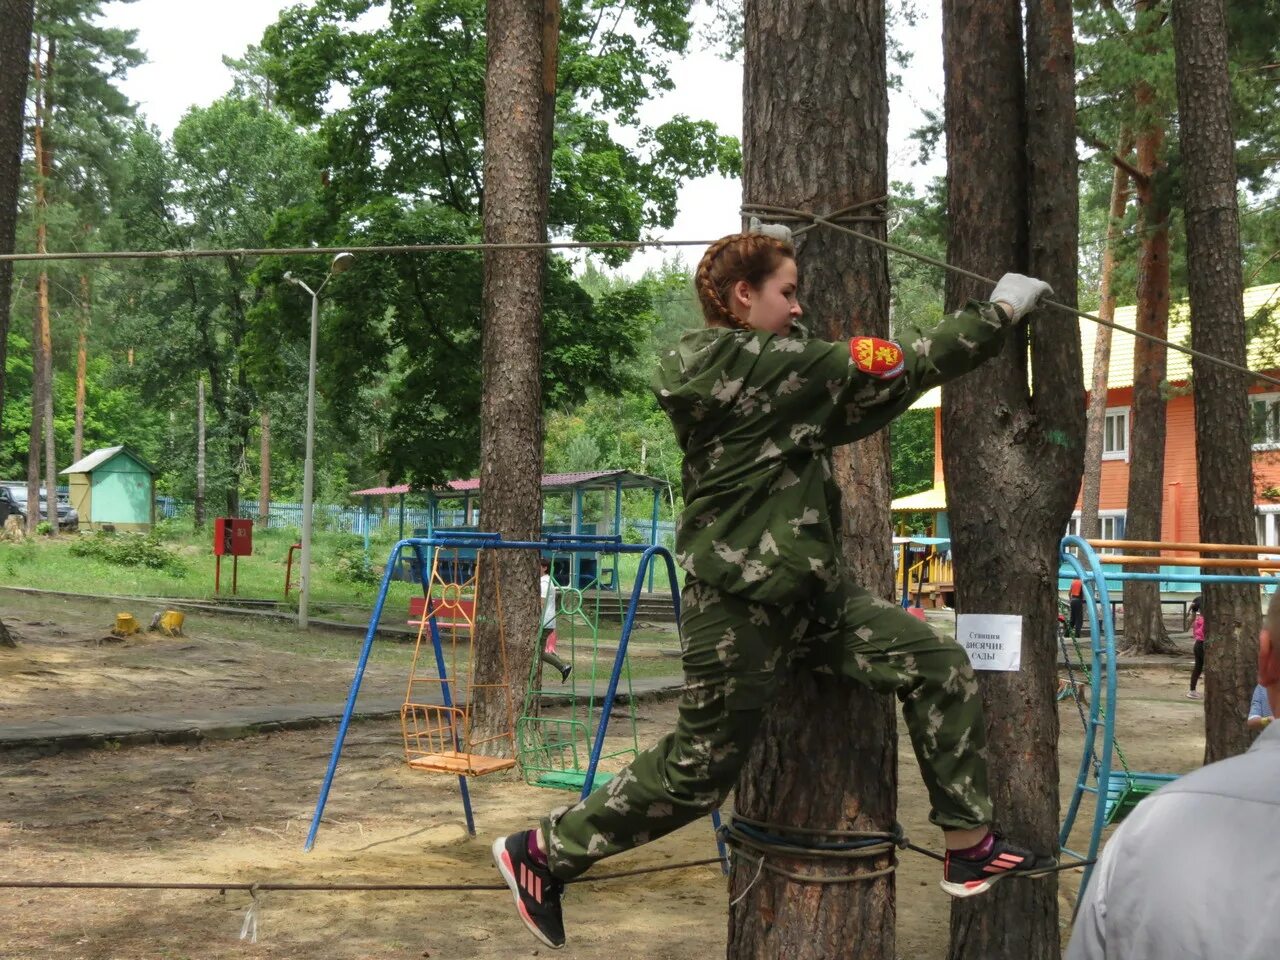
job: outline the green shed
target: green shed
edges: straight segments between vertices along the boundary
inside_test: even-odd
[[[121,445],[95,451],[60,473],[68,477],[71,505],[79,513],[81,530],[95,531],[109,525],[122,532],[150,532],[155,521],[154,468],[128,447]]]

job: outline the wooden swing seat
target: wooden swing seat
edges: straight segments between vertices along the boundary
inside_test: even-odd
[[[467,776],[480,776],[513,768],[516,762],[514,758],[493,757],[454,751],[425,754],[408,759],[408,766],[417,770]]]

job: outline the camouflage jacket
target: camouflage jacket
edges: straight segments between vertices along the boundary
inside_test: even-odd
[[[912,329],[902,344],[866,337],[835,343],[798,336],[782,338],[764,332],[709,328],[687,333],[661,360],[652,382],[659,403],[670,417],[685,458],[683,477],[685,505],[676,530],[676,559],[683,569],[698,580],[759,602],[782,605],[810,596],[837,582],[839,571],[840,494],[832,475],[830,448],[873,434],[906,409],[922,392],[967,372],[997,353],[1005,341],[1005,313],[990,303],[972,301],[931,330]]]

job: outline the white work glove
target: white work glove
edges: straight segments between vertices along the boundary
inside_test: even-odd
[[[1013,312],[1009,322],[1018,322],[1035,308],[1040,297],[1046,294],[1052,295],[1053,291],[1049,284],[1041,280],[1016,273],[1006,273],[1001,277],[989,298],[990,303],[1006,303]]]
[[[750,218],[749,232],[761,234],[781,241],[788,244],[794,244],[793,235],[791,229],[783,224],[769,223],[764,223],[754,216]]]

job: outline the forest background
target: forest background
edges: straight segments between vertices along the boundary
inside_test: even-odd
[[[36,5],[18,251],[325,246],[478,241],[481,235],[485,4],[479,0],[327,0],[285,8],[249,50],[227,52],[231,87],[214,102],[190,108],[166,135],[122,91],[148,57],[130,28],[129,0],[42,0]],[[0,480],[23,480],[35,455],[64,468],[85,452],[125,442],[158,468],[158,492],[185,502],[198,500],[198,421],[203,393],[206,445],[203,499],[210,515],[240,513],[242,500],[297,501],[301,490],[309,300],[282,279],[287,270],[319,283],[326,258],[226,258],[199,260],[18,264],[8,327],[0,431]],[[316,461],[318,502],[345,505],[354,489],[404,480],[418,487],[476,474],[479,455],[481,259],[477,253],[364,257],[326,288],[322,314]],[[673,92],[673,65],[694,52],[739,59],[740,10],[728,2],[578,0],[564,3],[550,219],[552,236],[574,240],[638,239],[667,234],[691,188],[740,173],[737,136],[692,112],[647,122],[653,102]],[[621,253],[552,258],[544,290],[546,471],[630,469],[675,483],[664,517],[678,507],[679,450],[646,384],[655,352],[701,320],[690,280],[697,250],[676,252],[640,270]],[[1135,29],[1135,14],[1104,2],[1077,4],[1081,177],[1081,307],[1098,307],[1114,169],[1112,150],[1135,120],[1126,107],[1140,78],[1152,92],[1147,108],[1169,128],[1159,159],[1170,225],[1169,299],[1186,297],[1172,45]],[[1271,51],[1274,34],[1235,5],[1233,29],[1246,286],[1280,281]],[[945,180],[931,176],[942,156],[940,107],[911,87],[912,65],[937,54],[898,43],[892,51],[896,104],[916,104],[918,122],[894,149],[891,239],[935,257],[945,257]],[[927,489],[933,478],[933,412],[915,412],[894,423],[891,435],[894,496]],[[891,260],[894,318],[938,315],[943,276],[908,259]],[[1143,229],[1133,204],[1116,224],[1114,292],[1120,304],[1134,302]],[[921,10],[894,0],[891,35],[919,38]],[[1250,319],[1254,336],[1273,336],[1269,310]],[[42,324],[52,349],[46,362],[39,353]],[[32,419],[48,421],[33,442]]]

